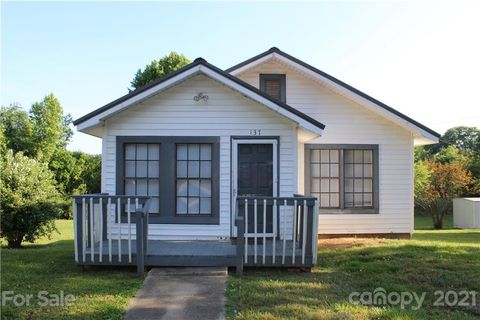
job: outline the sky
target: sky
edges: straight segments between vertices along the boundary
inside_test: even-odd
[[[435,130],[443,134],[450,127],[462,125],[480,127],[480,23],[480,1],[384,1],[298,2],[16,2],[1,1],[1,68],[0,101],[3,106],[19,102],[27,111],[32,103],[51,93],[58,97],[65,111],[75,119],[127,93],[134,73],[152,60],[157,59],[173,51],[182,53],[192,60],[200,56],[216,66],[224,69],[264,51],[274,46],[338,78]],[[101,139],[76,132],[67,148],[92,153],[101,153]]]

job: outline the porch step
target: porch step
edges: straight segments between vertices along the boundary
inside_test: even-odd
[[[149,276],[228,276],[228,271],[226,267],[176,267],[172,268],[171,266],[167,268],[152,268],[150,272],[149,271]]]

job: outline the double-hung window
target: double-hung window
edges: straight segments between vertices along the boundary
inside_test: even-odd
[[[220,139],[217,135],[212,137],[164,136],[118,136],[117,140],[116,179],[116,195],[147,196],[151,197],[150,216],[150,223],[195,224],[219,224],[219,207]],[[131,209],[135,209],[133,204]]]
[[[305,193],[319,198],[320,213],[378,213],[378,145],[305,145],[305,166],[306,170]]]
[[[159,175],[160,163],[160,144],[156,143],[147,143],[143,144],[137,143],[126,143],[124,146],[125,150],[124,165],[124,177],[125,195],[134,196],[148,196],[152,197],[150,209],[150,213],[159,213],[159,183],[160,179]]]
[[[204,214],[212,214],[212,207],[211,203],[212,199],[212,144],[176,144],[176,150],[177,157],[176,162],[176,214],[179,215],[187,214],[191,215]]]

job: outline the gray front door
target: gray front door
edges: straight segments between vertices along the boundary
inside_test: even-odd
[[[238,174],[238,196],[252,196],[269,197],[273,196],[274,183],[273,144],[250,144],[238,144]],[[261,233],[265,230],[267,233],[272,232],[273,228],[273,213],[271,204],[266,207],[266,224],[264,230],[264,216],[263,201],[257,201],[257,229],[255,230],[254,204],[252,200],[249,205],[248,228],[248,233]]]
[[[272,144],[238,144],[238,196],[273,196],[273,148]]]

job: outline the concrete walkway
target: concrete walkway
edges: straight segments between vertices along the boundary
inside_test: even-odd
[[[130,302],[126,312],[125,320],[135,320],[139,319],[150,320],[168,320],[173,319],[194,320],[225,319],[225,313],[224,307],[225,301],[225,282],[227,275],[227,268],[155,268],[150,271],[144,282],[143,286],[136,295]]]

